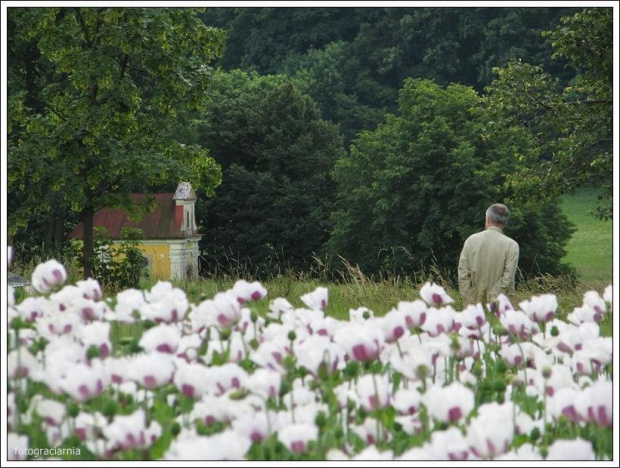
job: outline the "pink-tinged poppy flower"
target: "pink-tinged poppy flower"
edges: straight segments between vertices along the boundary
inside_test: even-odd
[[[225,365],[207,368],[209,388],[209,393],[219,395],[226,393],[229,389],[236,389],[247,388],[248,375],[247,372],[236,363],[226,363]]]
[[[201,399],[195,403],[193,408],[189,416],[189,421],[200,421],[208,426],[217,422],[229,423],[235,420],[243,414],[240,411],[240,407],[235,404],[230,404],[231,400],[225,397],[219,397],[207,394],[203,394]]]
[[[313,424],[292,424],[283,428],[278,431],[278,440],[285,445],[288,450],[293,453],[305,453],[308,449],[308,442],[317,440],[318,436],[318,428]]]
[[[436,310],[431,309],[424,324],[422,325],[421,329],[426,332],[432,337],[435,337],[441,334],[448,333],[454,330],[455,327],[456,313],[450,305]]]
[[[393,451],[389,450],[384,451],[380,452],[375,445],[370,445],[362,450],[357,454],[351,457],[350,460],[355,461],[383,461],[394,460],[394,456]]]
[[[409,334],[409,330],[407,325],[405,313],[396,310],[392,310],[382,317],[375,319],[375,321],[383,333],[385,342],[389,343],[393,343],[395,342],[406,334]]]
[[[484,459],[492,459],[506,452],[514,436],[514,430],[512,421],[513,409],[512,403],[501,405],[494,402],[481,405],[478,409],[478,415],[470,423],[467,430],[467,440],[471,451],[476,457]]]
[[[344,362],[345,350],[337,344],[332,342],[327,336],[314,335],[305,339],[299,344],[294,345],[293,350],[296,357],[298,366],[304,366],[314,377],[318,377],[320,368],[323,368],[327,373],[332,374],[337,370],[339,364]]]
[[[360,406],[360,398],[355,389],[356,388],[351,388],[350,382],[345,382],[333,388],[335,394],[338,405],[341,409],[346,408],[349,400],[351,400],[356,406]]]
[[[416,300],[412,302],[402,301],[398,303],[397,310],[404,314],[407,326],[410,330],[420,328],[425,322],[429,311],[428,306],[423,300]]]
[[[353,432],[364,441],[369,444],[376,444],[381,442],[377,440],[377,425],[378,423],[376,419],[371,417],[366,417],[362,424],[354,425],[350,425],[350,430]],[[381,438],[383,442],[389,442],[392,437],[389,431],[384,431],[384,430],[379,433],[380,440]]]
[[[374,312],[366,307],[361,307],[357,309],[349,309],[349,321],[353,323],[362,324],[366,321],[374,318]]]
[[[481,304],[474,305],[468,305],[467,308],[462,311],[461,314],[457,314],[457,320],[465,327],[472,329],[478,329],[482,327],[487,321],[484,310]]]
[[[209,381],[210,375],[207,367],[199,363],[183,364],[179,363],[179,366],[176,371],[173,380],[176,387],[182,394],[190,398],[198,399],[210,390],[210,385]]]
[[[22,435],[16,434],[18,433],[9,432],[6,439],[7,445],[7,455],[9,460],[27,460],[28,456],[29,440],[28,436]]]
[[[250,355],[251,361],[261,367],[265,367],[280,373],[284,373],[283,361],[286,356],[290,354],[289,344],[284,336],[279,339],[266,341],[261,344],[256,351],[253,351]]]
[[[105,302],[96,302],[90,299],[78,298],[71,303],[67,308],[66,312],[71,312],[79,316],[83,322],[99,321],[105,317],[106,312],[109,312],[109,308]]]
[[[248,378],[248,389],[266,399],[275,397],[279,394],[281,385],[281,374],[267,368],[262,368],[254,371]]]
[[[154,420],[148,428],[146,426],[146,415],[144,409],[140,408],[130,415],[117,415],[111,423],[103,428],[103,435],[109,441],[111,450],[119,450],[144,449],[149,447],[158,439],[161,434],[161,426]]]
[[[318,287],[312,292],[301,296],[301,299],[304,304],[311,309],[316,310],[325,310],[327,306],[328,302],[328,289],[324,287]]]
[[[509,310],[499,318],[501,324],[511,336],[512,334],[522,341],[539,332],[538,326],[524,313],[520,311],[515,311]]]
[[[170,282],[160,281],[153,286],[150,291],[144,291],[144,297],[148,304],[140,308],[141,315],[143,320],[149,319],[157,323],[164,322],[168,323],[182,320],[189,307],[189,303],[185,292],[179,288],[175,288]]]
[[[496,315],[500,317],[509,311],[513,311],[514,307],[506,295],[500,294],[496,300],[496,304],[497,308]]]
[[[575,401],[575,406],[580,419],[585,422],[594,423],[603,427],[610,427],[613,423],[613,384],[611,381],[598,379],[589,387],[583,389]]]
[[[180,303],[172,297],[166,297],[156,302],[143,304],[140,309],[140,315],[143,320],[150,320],[156,323],[170,323],[183,320],[186,309],[185,307],[185,303]]]
[[[570,354],[583,349],[584,343],[599,338],[600,328],[594,323],[590,322],[580,323],[580,326],[569,325],[562,328],[559,332],[556,342],[557,349],[565,353]]]
[[[412,435],[421,433],[423,429],[423,424],[419,419],[417,415],[406,415],[404,416],[396,416],[394,420],[397,423],[401,426],[401,430],[407,434]]]
[[[399,414],[404,415],[415,415],[419,410],[421,402],[421,395],[417,390],[413,388],[406,389],[400,388],[394,395],[392,399],[392,404]]]
[[[398,372],[410,380],[415,381],[423,380],[422,378],[432,376],[433,363],[437,356],[436,350],[426,345],[425,342],[420,343],[417,337],[411,336],[403,339],[400,343],[402,352],[402,356],[398,353],[394,353],[389,357],[391,366]]]
[[[110,323],[102,322],[93,322],[89,324],[81,326],[76,333],[76,337],[80,343],[88,350],[92,346],[96,347],[99,351],[101,359],[104,359],[110,355],[112,351],[112,344],[109,337],[110,331]]]
[[[311,390],[306,386],[302,385],[301,379],[296,379],[293,384],[293,389],[281,399],[288,411],[294,408],[305,407],[310,410],[316,412],[318,411],[316,404],[319,397],[315,391]],[[299,421],[297,408],[296,410],[296,421]],[[291,413],[287,413],[287,419],[290,414]]]
[[[202,344],[202,339],[198,333],[193,333],[181,336],[176,352],[177,357],[185,359],[186,362],[196,361],[198,357],[198,351]]]
[[[140,347],[147,353],[156,352],[174,354],[176,351],[181,338],[181,333],[176,324],[160,324],[147,330],[143,334],[139,342]]]
[[[38,318],[54,310],[48,300],[43,297],[28,297],[18,304],[15,307],[21,317],[28,322],[34,322]]]
[[[84,300],[83,293],[81,289],[74,285],[67,285],[58,291],[53,293],[49,297],[49,301],[52,306],[54,306],[55,310],[63,312],[65,311],[75,303],[81,300]]]
[[[270,302],[269,307],[270,312],[265,316],[268,318],[274,320],[279,320],[281,315],[286,312],[294,310],[294,308],[289,301],[283,298],[277,298]]]
[[[118,358],[108,358],[103,361],[104,371],[106,376],[106,380],[114,384],[119,384],[128,380],[129,380],[129,368],[130,358],[126,357],[120,357]]]
[[[106,313],[105,320],[118,321],[124,323],[133,323],[135,320],[133,316],[134,312],[140,312],[141,307],[146,303],[143,291],[131,288],[117,294],[116,298],[117,302],[113,312]]]
[[[236,297],[240,304],[244,304],[247,302],[261,299],[267,296],[267,290],[257,281],[250,283],[244,280],[240,280],[236,282],[231,291],[234,296]]]
[[[175,369],[171,355],[164,353],[150,353],[136,356],[132,358],[129,365],[130,369],[129,376],[137,383],[149,389],[157,388],[167,384],[172,381]]]
[[[473,391],[459,382],[454,382],[449,385],[444,387],[435,386],[428,389],[426,393],[422,396],[422,402],[426,407],[430,416],[438,421],[450,423],[456,422],[465,418],[474,409],[474,395]]]
[[[173,441],[168,450],[164,455],[164,460],[244,460],[247,452],[250,449],[252,442],[244,436],[232,430],[226,430],[211,436],[196,436],[178,437]]]
[[[102,363],[99,359],[93,359],[89,365],[81,363],[77,363],[68,368],[64,377],[60,382],[60,386],[64,393],[65,393],[79,402],[85,402],[101,394],[107,384]]]
[[[602,316],[607,310],[605,300],[600,296],[598,292],[594,291],[589,291],[584,294],[583,305],[589,307],[594,310],[597,314]]]
[[[546,371],[550,374],[546,381],[546,387],[547,395],[552,397],[560,389],[572,387],[575,385],[572,372],[569,367],[561,364],[556,364],[540,369],[543,373],[543,378]]]
[[[574,324],[591,323],[598,323],[602,318],[602,314],[594,309],[587,305],[580,307],[576,307],[571,313],[567,315],[567,321]]]
[[[253,413],[246,413],[232,421],[232,427],[233,431],[242,436],[246,437],[253,443],[259,443],[266,440],[271,435],[269,431],[270,427],[273,423],[267,419],[268,417],[265,411],[260,411]],[[273,415],[270,415],[271,419],[275,419]]]
[[[40,336],[47,338],[48,340],[52,340],[60,336],[74,336],[81,325],[81,321],[80,317],[72,313],[54,312],[45,315],[36,321],[36,328]]]
[[[10,352],[7,357],[7,377],[10,379],[19,379],[28,377],[35,373],[38,366],[36,359],[29,351],[27,348],[19,348],[21,349],[16,349]]]
[[[609,303],[611,307],[612,305],[613,292],[612,285],[608,285],[605,289],[603,293],[603,299],[608,303]]]
[[[84,299],[90,299],[94,301],[99,301],[103,299],[103,295],[101,287],[98,281],[92,278],[88,278],[88,279],[76,282],[76,286],[82,290],[84,295]]]
[[[451,427],[444,431],[436,431],[432,433],[430,442],[425,448],[433,455],[433,459],[438,460],[463,461],[469,459],[470,451],[468,442],[459,429],[455,427]]]
[[[578,461],[594,461],[596,458],[591,442],[580,438],[575,439],[565,440],[557,440],[549,446],[546,461],[555,460]]]
[[[497,461],[504,461],[508,462],[513,461],[542,461],[543,457],[542,456],[536,447],[529,443],[526,443],[511,451],[499,456],[494,459]]]
[[[358,378],[356,385],[356,389],[360,399],[361,406],[367,411],[385,407],[390,404],[390,383],[387,375],[366,374]]]
[[[225,329],[230,328],[238,323],[242,316],[242,308],[236,297],[229,293],[217,293],[211,301],[205,301],[200,305],[207,308],[210,319],[210,323],[214,326],[220,329]]]
[[[334,337],[334,342],[341,346],[347,353],[350,359],[363,362],[371,361],[377,359],[380,355],[384,340],[383,335],[374,322],[370,321],[363,325],[358,325],[344,326],[337,331]]]
[[[571,369],[577,374],[581,376],[590,376],[598,374],[601,370],[603,366],[601,360],[597,359],[599,353],[591,353],[588,349],[577,351],[571,356],[570,365]]]
[[[538,296],[534,296],[528,301],[519,302],[519,308],[527,314],[529,318],[535,322],[540,323],[548,322],[553,319],[556,310],[558,306],[557,297],[553,294],[545,294]]]
[[[481,340],[488,339],[490,326],[487,321],[481,328],[469,328],[461,325],[459,328],[458,313],[457,316],[455,328],[458,328],[458,333],[460,336],[468,338],[474,340]],[[478,343],[475,351],[478,356]]]
[[[542,434],[543,430],[543,419],[534,419],[525,412],[518,412],[515,419],[516,433],[519,434],[524,434],[529,435],[536,427]],[[512,391],[511,387],[507,388],[507,392]]]
[[[64,404],[54,400],[42,398],[40,395],[36,395],[31,403],[34,410],[48,425],[55,426],[60,425],[64,418],[66,410]]]
[[[92,440],[97,436],[99,431],[108,424],[107,418],[100,412],[90,413],[84,412],[80,412],[74,421],[75,433],[82,441]]]
[[[443,287],[434,283],[427,282],[420,290],[420,296],[427,304],[436,306],[440,306],[454,302],[453,299],[448,295]]]
[[[568,388],[563,388],[554,393],[553,397],[547,398],[547,414],[557,422],[562,415],[569,421],[575,423],[579,423],[579,416],[575,404],[577,398],[581,392],[575,388],[567,387]]]
[[[424,447],[415,447],[410,449],[409,449],[404,452],[398,457],[395,458],[398,460],[410,461],[413,460],[418,460],[422,461],[433,460],[433,455]]]
[[[52,290],[55,286],[63,284],[67,278],[67,274],[64,266],[57,261],[53,259],[38,265],[35,269],[32,275],[31,282],[36,291],[43,293],[47,293]]]
[[[459,360],[463,360],[474,355],[475,348],[472,339],[459,335],[452,338],[449,347],[451,356],[455,357]],[[443,336],[448,336],[446,335],[440,335]]]
[[[506,345],[502,346],[499,352],[502,358],[511,366],[516,366],[518,367],[525,364],[526,360],[520,344],[516,344]]]

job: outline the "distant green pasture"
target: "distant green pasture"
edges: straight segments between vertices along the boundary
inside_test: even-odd
[[[567,254],[562,261],[572,264],[577,270],[583,284],[604,282],[611,283],[613,276],[613,244],[612,240],[613,226],[612,221],[603,221],[596,219],[590,214],[595,207],[599,190],[592,188],[578,189],[575,194],[563,197],[561,207],[571,222],[576,225],[576,231],[566,246]]]

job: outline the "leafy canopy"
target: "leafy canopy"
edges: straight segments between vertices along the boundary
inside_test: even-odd
[[[327,239],[331,225],[330,216],[335,190],[330,174],[334,162],[345,153],[337,127],[324,121],[315,102],[295,88],[286,77],[249,75],[240,71],[215,75],[204,117],[208,124],[201,131],[201,144],[210,147],[212,155],[223,168],[222,182],[214,199],[205,201],[199,213],[204,231],[203,245],[210,272],[220,266],[230,269],[239,261],[257,269],[257,274],[273,274],[269,267],[274,263],[301,270]]]
[[[224,32],[203,25],[194,9],[138,8],[77,8],[15,8],[9,10],[9,139],[8,182],[13,201],[9,208],[10,229],[13,233],[28,226],[29,221],[52,208],[51,203],[79,213],[85,224],[85,235],[92,235],[92,214],[100,208],[123,205],[131,209],[131,202],[126,194],[147,189],[157,184],[184,179],[212,194],[220,178],[219,169],[206,150],[177,139],[176,118],[185,112],[200,108],[204,101],[211,74],[209,63],[223,51]],[[85,242],[85,259],[92,253],[92,242]]]
[[[337,209],[333,217],[334,229],[327,246],[328,250],[339,253],[369,273],[396,272],[413,273],[433,265],[453,276],[464,239],[483,228],[486,208],[492,203],[503,202],[509,206],[511,217],[506,233],[522,245],[520,267],[524,276],[541,272],[554,273],[563,271],[559,261],[565,253],[563,247],[572,232],[566,220],[553,202],[539,205],[518,203],[512,200],[510,187],[506,185],[507,176],[518,167],[521,158],[533,151],[533,140],[525,130],[510,128],[494,138],[485,133],[489,117],[479,108],[479,98],[472,88],[456,84],[443,88],[431,81],[408,79],[399,94],[397,114],[389,116],[375,131],[362,133],[353,143],[350,156],[341,158],[335,166],[334,177],[338,185]]]
[[[556,29],[547,33],[555,50],[554,56],[568,60],[578,75],[567,87],[561,87],[559,79],[538,66],[518,61],[510,62],[507,67],[495,69],[498,77],[487,89],[485,107],[492,116],[494,129],[518,126],[531,132],[538,150],[512,178],[511,184],[521,199],[539,199],[569,192],[582,185],[591,184],[603,187],[604,195],[597,209],[597,216],[604,219],[612,217],[613,139],[613,36],[611,8],[589,8],[565,18]]]

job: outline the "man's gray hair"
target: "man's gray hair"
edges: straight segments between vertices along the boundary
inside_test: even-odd
[[[487,209],[486,213],[486,217],[491,223],[499,225],[503,227],[507,225],[509,217],[509,211],[507,207],[503,204],[493,204]]]

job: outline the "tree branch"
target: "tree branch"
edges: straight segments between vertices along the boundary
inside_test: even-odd
[[[84,20],[81,14],[81,10],[79,7],[75,7],[74,9],[76,13],[76,18],[77,18],[83,32],[85,38],[86,44],[89,48],[92,46],[92,42],[89,36],[88,30]]]

